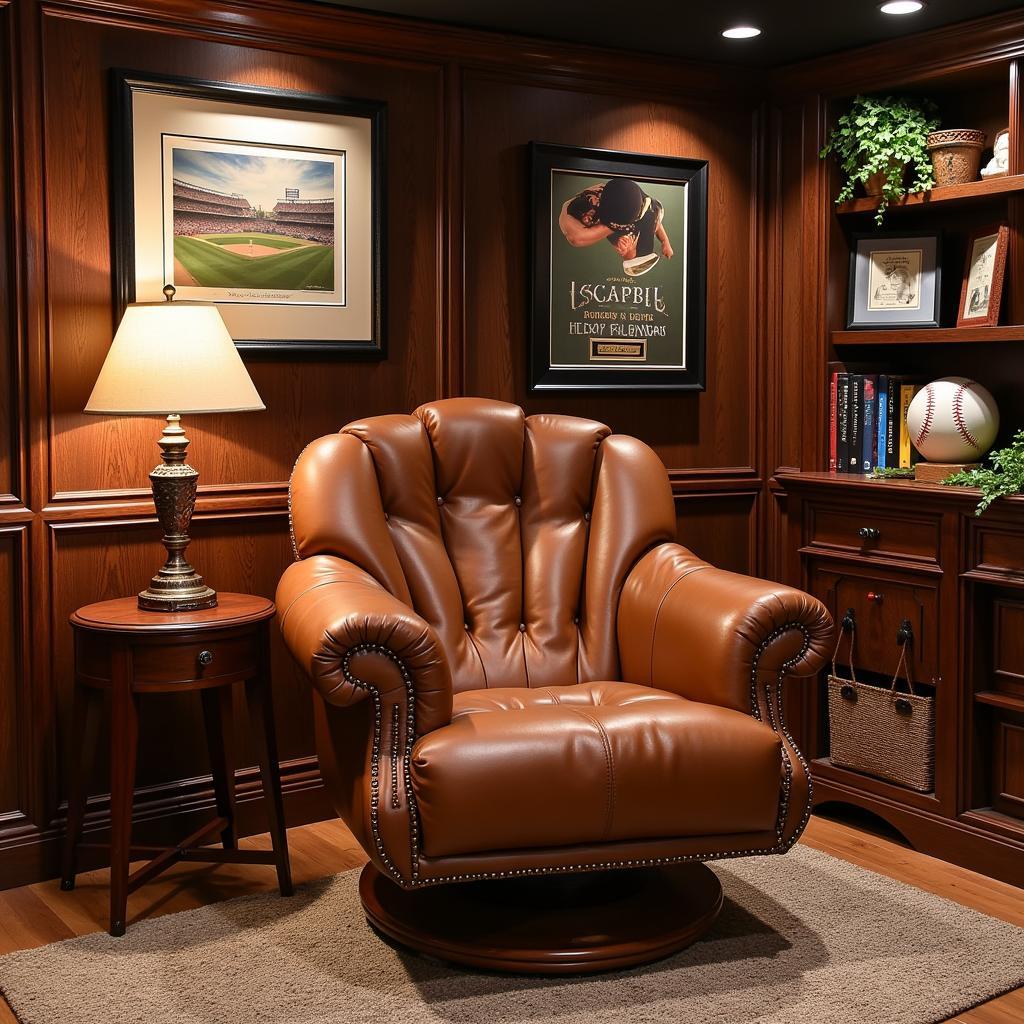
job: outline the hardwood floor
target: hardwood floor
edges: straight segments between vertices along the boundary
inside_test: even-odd
[[[885,838],[839,823],[814,816],[801,841],[814,848],[1024,927],[1024,890],[912,851]],[[62,893],[56,880],[0,892],[0,953],[37,946],[106,928],[109,896],[105,869],[81,874],[74,893]],[[276,890],[275,872],[264,866],[178,864],[128,898],[128,925],[145,918],[183,910],[245,894]],[[293,879],[298,884],[361,865],[366,858],[340,820],[302,826],[288,831]],[[952,1019],[958,1024],[1021,1024],[1024,1020],[1024,987]],[[243,840],[240,845],[251,848],[270,848],[266,835]],[[6,1003],[0,998],[0,1024],[18,1024]]]

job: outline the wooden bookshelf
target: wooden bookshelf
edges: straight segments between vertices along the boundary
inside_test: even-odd
[[[1024,324],[997,327],[923,328],[908,328],[877,330],[840,330],[831,332],[831,343],[835,346],[857,345],[970,344],[1011,342],[1024,340]]]
[[[923,192],[909,194],[889,204],[888,210],[926,208],[938,204],[962,203],[988,199],[1024,191],[1024,173],[974,181],[963,184],[936,188]],[[879,197],[865,197],[851,200],[836,207],[836,213],[842,216],[876,211],[880,201]]]

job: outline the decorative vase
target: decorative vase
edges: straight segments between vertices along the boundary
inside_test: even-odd
[[[932,159],[936,187],[968,183],[978,179],[982,152],[986,138],[985,131],[969,129],[951,129],[928,133],[927,147]]]

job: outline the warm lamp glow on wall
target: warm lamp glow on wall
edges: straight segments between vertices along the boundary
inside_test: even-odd
[[[150,475],[157,516],[164,531],[163,543],[167,551],[166,563],[152,579],[149,588],[137,595],[140,609],[172,612],[214,607],[218,597],[185,558],[197,490],[198,472],[184,461],[189,442],[180,424],[180,414],[261,410],[265,409],[215,304],[207,302],[170,301],[175,290],[169,286],[164,289],[169,301],[130,304],[126,310],[84,411],[88,413],[126,415],[166,415],[168,421],[159,440],[162,462]]]

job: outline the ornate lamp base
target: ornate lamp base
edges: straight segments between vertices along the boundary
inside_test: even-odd
[[[162,454],[162,464],[154,469],[150,476],[157,515],[164,532],[162,542],[167,551],[167,560],[151,581],[149,588],[138,594],[138,605],[141,609],[164,612],[189,611],[217,606],[217,596],[185,558],[184,553],[190,542],[188,530],[194,509],[199,472],[184,462],[189,441],[180,425],[180,415],[170,414],[159,442]]]

